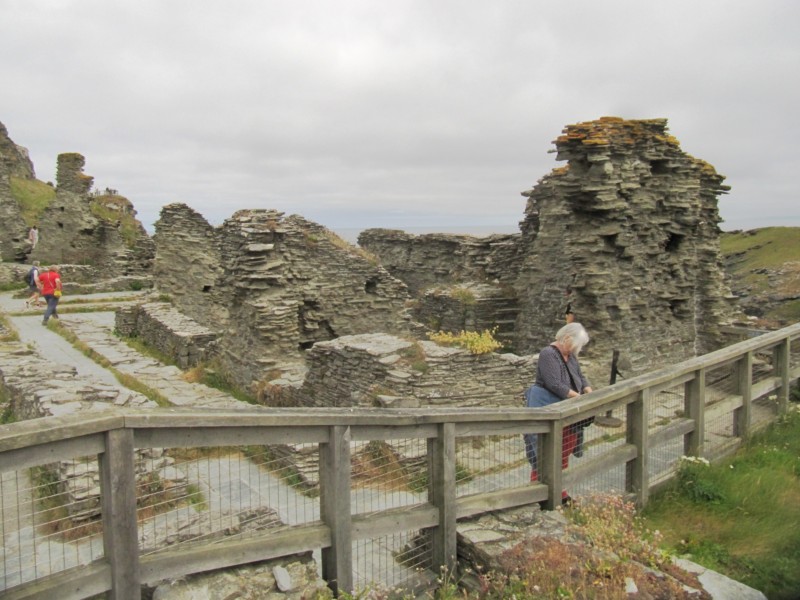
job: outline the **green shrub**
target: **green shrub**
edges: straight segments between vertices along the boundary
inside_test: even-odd
[[[677,473],[677,480],[680,492],[695,503],[719,503],[725,498],[722,489],[713,477],[713,472],[709,469],[710,463],[705,459],[685,456],[681,458]]]

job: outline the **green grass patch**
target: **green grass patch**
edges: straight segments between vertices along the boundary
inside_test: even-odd
[[[38,224],[39,220],[46,209],[56,197],[56,191],[52,186],[35,179],[31,180],[10,176],[10,182],[11,194],[18,203],[21,215],[23,220],[28,227]]]
[[[798,235],[799,229],[795,227],[768,227],[748,232],[723,233],[720,238],[720,249],[723,256],[727,256],[738,253],[746,253],[745,259],[742,265],[747,269],[768,267],[774,267],[788,261],[800,261],[800,244],[798,244]]]
[[[0,314],[0,342],[16,342],[20,340],[19,335],[15,328],[13,327],[5,314]]]
[[[764,592],[771,599],[795,598],[800,586],[800,527],[787,525],[800,523],[800,413],[793,411],[762,433],[756,436],[732,458],[710,466],[695,463],[682,466],[675,483],[652,498],[643,513],[651,529],[659,529],[664,535],[665,542],[677,555],[689,554],[692,560]]]
[[[729,272],[739,280],[752,288],[753,292],[762,292],[770,289],[771,283],[766,273],[757,271],[764,269],[776,270],[786,263],[800,261],[800,229],[793,227],[769,227],[747,232],[723,233],[720,238],[720,251],[725,260]]]
[[[21,281],[16,281],[8,282],[0,284],[0,292],[26,290],[28,289],[28,285],[24,281],[20,280]]]

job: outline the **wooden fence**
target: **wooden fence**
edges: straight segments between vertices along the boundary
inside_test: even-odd
[[[487,512],[536,503],[551,509],[561,503],[561,490],[600,472],[624,468],[624,489],[644,506],[651,491],[669,476],[652,469],[650,450],[669,440],[682,440],[683,454],[713,458],[731,453],[755,428],[754,407],[757,398],[773,397],[772,417],[788,410],[790,386],[800,377],[800,327],[799,323],[597,391],[581,398],[542,409],[275,409],[254,407],[245,411],[163,409],[114,411],[69,417],[51,417],[0,426],[0,472],[18,471],[75,457],[96,456],[99,460],[103,550],[102,559],[4,588],[3,597],[13,599],[44,597],[85,598],[106,592],[111,599],[139,599],[142,586],[168,579],[321,549],[323,577],[335,592],[354,589],[352,548],[355,541],[400,529],[424,531],[429,536],[431,568],[455,569],[457,521]],[[318,444],[319,458],[319,520],[271,531],[257,537],[172,548],[142,556],[139,548],[134,457],[137,449],[286,444]],[[357,441],[402,439],[426,440],[427,500],[411,506],[354,514],[351,505],[351,449]],[[519,436],[525,433],[539,434],[539,482],[522,481],[503,489],[467,494],[457,493],[456,443],[461,437]],[[572,469],[561,470],[562,428],[587,417],[617,411],[626,423],[620,441]],[[682,388],[682,410],[672,418],[654,422],[650,408],[659,392]],[[723,443],[707,443],[707,424],[711,414],[729,423],[732,432]],[[732,383],[725,395],[709,403],[707,373],[725,373]]]

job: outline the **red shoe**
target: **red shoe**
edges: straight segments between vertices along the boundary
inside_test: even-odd
[[[538,481],[538,471],[535,469],[534,468],[531,472],[530,479],[531,483],[532,482]]]

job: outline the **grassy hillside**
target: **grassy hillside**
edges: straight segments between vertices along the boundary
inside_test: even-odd
[[[44,211],[55,197],[56,193],[54,187],[36,179],[30,180],[12,176],[10,179],[10,184],[12,196],[16,199],[20,207],[21,215],[27,226],[31,226],[37,224]]]
[[[730,277],[731,289],[742,298],[741,304],[745,313],[763,318],[771,325],[780,326],[800,321],[800,228],[788,227],[770,227],[750,231],[723,233],[720,244],[724,265]]]

